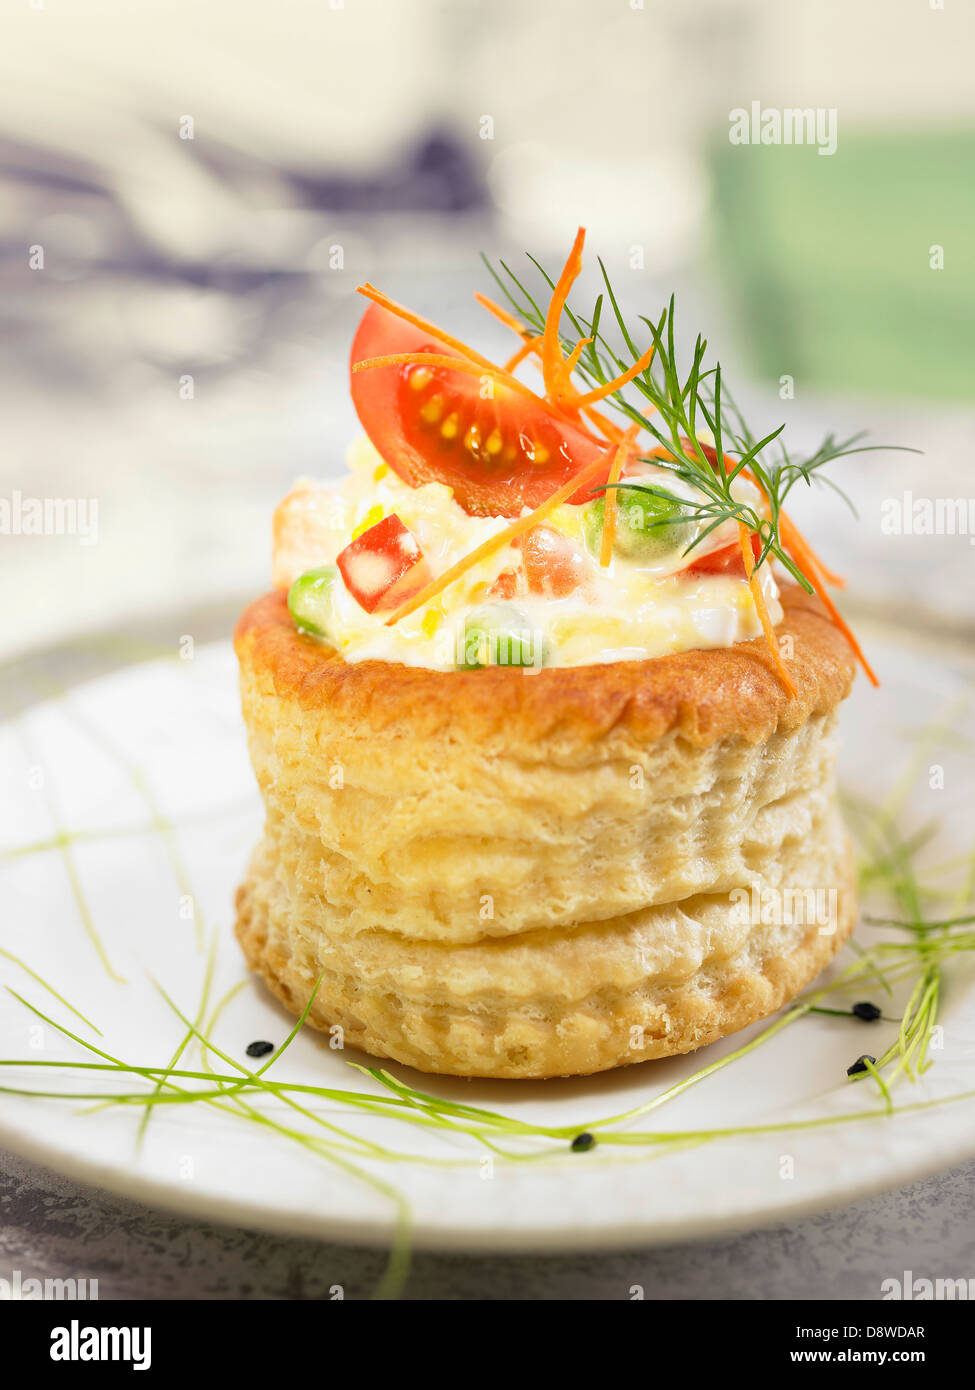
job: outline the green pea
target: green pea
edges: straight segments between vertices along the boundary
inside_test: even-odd
[[[458,667],[471,670],[493,665],[523,668],[544,665],[546,658],[546,646],[540,633],[532,628],[528,617],[519,609],[509,604],[484,605],[466,616],[463,631],[463,649],[458,655]]]
[[[330,639],[333,619],[333,590],[338,574],[336,565],[326,565],[303,573],[292,585],[288,594],[288,606],[298,628],[319,638]]]
[[[683,550],[692,537],[693,525],[684,508],[678,503],[636,488],[622,487],[617,490],[617,514],[613,551],[625,559],[650,561],[663,558],[677,550]],[[598,555],[601,549],[606,500],[602,496],[588,504],[584,518],[584,530],[587,547],[593,555]]]

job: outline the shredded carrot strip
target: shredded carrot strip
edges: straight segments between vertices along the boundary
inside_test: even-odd
[[[784,664],[771,620],[765,603],[755,565],[755,560],[752,550],[751,532],[745,523],[738,522],[739,538],[744,566],[753,600],[760,620],[773,661],[782,682],[792,698],[797,698],[798,692]]]
[[[832,621],[844,637],[872,685],[879,687],[879,680],[866,658],[854,634],[837,609],[825,586],[828,581],[839,587],[845,587],[845,581],[827,569],[796,526],[784,513],[780,511],[779,520],[784,544],[791,553],[827,610]],[[759,489],[767,506],[769,501],[751,471],[746,469],[745,474]],[[722,461],[726,471],[731,460],[726,457]]]
[[[557,384],[557,372],[563,361],[560,340],[560,328],[562,313],[571,288],[582,269],[582,252],[586,229],[579,227],[572,248],[551,297],[547,311],[542,346],[542,360],[543,376],[547,395],[554,396]]]
[[[597,444],[603,444],[606,440],[606,435],[594,433],[577,414],[574,414],[560,402],[551,402],[546,399],[544,403],[546,408],[562,421],[581,433],[591,442]]]
[[[607,452],[576,474],[527,516],[518,519],[502,531],[489,538],[439,576],[388,618],[385,625],[393,625],[427,603],[479,562],[535,526],[607,466]]]
[[[580,339],[573,348],[571,352],[556,372],[556,399],[563,400],[572,408],[576,408],[576,394],[569,384],[572,372],[576,369],[583,350],[594,339],[592,337]]]
[[[796,543],[804,548],[813,559],[823,577],[833,586],[842,589],[846,587],[845,579],[828,568],[809,544],[792,521],[785,513],[780,511],[780,524],[784,543],[791,548],[791,544]]]
[[[420,329],[455,349],[469,365],[463,367],[453,360],[446,362],[436,354],[423,354],[431,365],[451,365],[456,369],[474,375],[483,374],[473,370],[470,364],[479,364],[497,380],[502,381],[521,394],[527,395],[550,413],[579,429],[593,442],[602,442],[577,419],[567,414],[559,402],[547,400],[533,392],[516,378],[505,373],[488,359],[427,320],[415,314],[368,283],[358,287],[358,292]],[[409,354],[397,355],[382,359],[368,359],[368,365],[393,365],[398,361],[413,361]],[[359,362],[352,370],[365,369],[366,362]]]
[[[585,394],[575,395],[566,402],[574,408],[584,409],[627,384],[649,366],[655,351],[655,344],[625,372],[610,382]],[[524,326],[516,317],[485,295],[476,292],[475,299],[500,321],[523,337],[526,331]],[[568,293],[568,287],[566,287],[556,324],[561,320],[561,311]],[[579,266],[575,269],[569,287],[577,276],[581,267],[581,260]],[[546,332],[548,332],[549,320],[552,311],[550,306],[549,312],[546,317]],[[544,339],[531,339],[531,343],[544,342]],[[581,244],[577,236],[577,244],[581,252]],[[523,361],[526,352],[518,359]],[[546,387],[548,390],[548,382],[546,378]],[[580,229],[580,237],[584,231]],[[570,264],[573,258],[570,254]],[[544,361],[544,347],[542,351]]]
[[[827,610],[832,621],[843,635],[872,685],[879,686],[879,680],[866,658],[855,636],[840,614],[828,592],[824,578],[815,556],[796,532],[791,539],[789,548]]]
[[[422,352],[396,354],[364,359],[356,363],[352,368],[353,373],[382,367],[413,364],[444,368],[480,377],[489,377],[510,389],[542,405],[546,404],[527,385],[499,368],[486,363],[480,364],[458,357]]]
[[[614,486],[608,486],[604,494],[605,502],[600,558],[600,567],[607,568],[610,562],[616,531],[618,508],[618,489]],[[633,425],[625,432],[617,446],[607,482],[614,485],[618,482],[627,453],[634,442],[639,431],[639,426]]]
[[[604,436],[609,441],[617,443],[622,439],[624,431],[598,412],[587,408],[582,412]]]
[[[367,282],[357,288],[358,292],[423,331],[459,352],[464,357],[483,366],[494,367],[492,363],[460,340],[443,331],[429,321],[413,313],[387,296]]]
[[[511,373],[527,357],[538,350],[538,345],[542,339],[538,338],[529,338],[524,341],[521,346],[508,360],[504,365],[504,371]]]
[[[878,687],[880,682],[848,624],[844,620],[828,592],[826,585],[827,581],[844,586],[844,581],[827,570],[799,530],[784,513],[780,512],[779,519],[783,534],[783,542],[799,565],[826,609],[833,623],[844,637],[872,685]],[[745,470],[746,474],[759,489],[766,503],[768,499],[749,470]],[[726,471],[729,461],[726,457],[723,461]]]
[[[627,384],[648,367],[653,357],[656,345],[654,344],[629,368],[619,376],[599,387],[586,393],[573,396],[570,401],[573,407],[580,408],[594,404]]]
[[[779,521],[783,534],[783,542],[799,565],[826,609],[833,623],[844,637],[872,685],[877,688],[880,683],[850,627],[842,617],[828,592],[826,585],[827,572],[812,547],[807,543],[798,529],[784,513],[780,511]],[[832,576],[829,582],[845,588],[845,582],[838,576]],[[759,489],[766,503],[768,499],[749,470],[745,471]]]
[[[783,543],[789,548],[790,539],[800,545],[813,560],[821,574],[828,582],[839,588],[845,588],[845,580],[826,566],[784,511],[780,511],[779,518]],[[769,513],[769,500],[752,470],[746,468],[742,475],[757,488],[766,506],[766,517]],[[726,473],[736,464],[726,454],[721,461]],[[710,449],[704,452],[713,465],[717,460],[716,450]]]
[[[752,533],[744,522],[738,521],[739,541],[745,572],[754,604],[776,669],[783,684],[793,698],[797,698],[796,688],[784,664],[762,591],[752,548]],[[673,458],[672,454],[665,448],[659,446],[651,451],[653,457]],[[726,474],[729,466],[735,463],[724,455],[720,460]],[[698,442],[694,440],[699,456],[708,457]],[[712,451],[715,463],[718,457],[716,451]],[[691,441],[682,441],[686,444]]]
[[[633,366],[614,380],[585,394],[573,396],[565,402],[575,409],[583,409],[587,415],[594,416],[586,408],[631,381],[650,365],[655,349],[654,344]],[[523,337],[526,332],[525,326],[512,314],[487,296],[477,292],[475,296],[476,301],[502,323]],[[545,339],[528,339],[523,346],[528,349],[519,356],[518,361],[524,360],[529,351],[535,350],[534,344],[541,344]],[[568,293],[567,287],[559,312],[559,322],[561,318],[561,311]],[[603,416],[596,416],[594,420],[601,425],[605,422]],[[580,236],[585,235],[581,228],[577,243],[581,253]],[[575,269],[572,280],[576,278],[581,268],[581,261],[579,268]],[[546,320],[546,331],[548,328],[548,314]],[[579,360],[576,356],[573,368]]]
[[[529,332],[521,321],[514,315],[489,297],[475,291],[475,300],[501,322],[523,337]]]
[[[580,272],[584,229],[580,229],[549,305],[543,338],[526,338],[526,328],[516,317],[485,295],[477,293],[474,298],[500,321],[526,339],[508,366],[515,366],[535,351],[541,355],[546,394],[558,400],[585,344],[578,344],[569,360],[562,360],[558,329],[569,290]],[[779,513],[784,543],[800,565],[836,626],[843,634],[873,685],[879,684],[854,635],[837,610],[826,588],[826,582],[843,588],[844,580],[826,567],[783,511]],[[628,370],[613,381],[587,393],[562,396],[563,403],[573,411],[580,411],[617,447],[609,480],[617,482],[623,454],[622,441],[639,430],[636,425],[624,434],[591,406],[627,383],[648,366],[653,356],[655,344]],[[756,572],[748,526],[739,522],[739,535],[748,583],[776,668],[785,687],[795,699],[798,694],[783,662]],[[616,524],[616,488],[607,489],[600,565],[608,565]],[[673,458],[667,449],[656,447],[648,451],[651,457]],[[755,486],[759,486],[749,469],[744,473]],[[724,456],[721,462],[726,471],[731,460]],[[769,500],[759,488],[767,507]]]
[[[600,444],[605,441],[576,419],[571,418],[559,405],[539,396],[517,378],[498,367],[486,362],[483,366],[464,358],[426,352],[411,353],[394,354],[361,360],[352,366],[353,373],[385,367],[412,364],[444,368],[479,377],[489,377],[511,391],[524,397],[562,423],[570,425],[593,443]]]
[[[487,296],[477,292],[474,298],[496,318],[524,339],[521,348],[505,365],[506,370],[512,370],[530,354],[541,356],[541,337],[525,337],[528,330],[517,318]],[[614,443],[619,441],[623,435],[623,430],[601,413],[583,405],[582,413],[604,437]],[[576,402],[567,402],[575,407]]]

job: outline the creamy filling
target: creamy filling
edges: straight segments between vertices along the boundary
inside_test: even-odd
[[[542,522],[565,536],[582,558],[582,583],[564,598],[521,592],[509,600],[523,622],[525,642],[531,642],[531,662],[553,666],[573,666],[655,657],[685,650],[724,647],[761,635],[762,628],[747,582],[739,575],[683,573],[690,560],[737,541],[737,526],[729,521],[713,532],[691,556],[683,556],[688,537],[650,558],[628,559],[615,554],[605,569],[586,546],[585,507],[564,505]],[[286,589],[304,572],[333,562],[356,533],[395,513],[415,536],[435,577],[511,524],[510,519],[471,517],[454,501],[450,487],[435,482],[411,489],[390,469],[366,438],[350,446],[348,476],[334,488],[302,478],[278,509],[275,518],[274,582]],[[449,671],[462,662],[470,615],[501,599],[490,593],[503,572],[519,568],[520,550],[508,544],[479,563],[422,608],[389,627],[388,612],[367,613],[338,577],[331,590],[329,637],[346,661],[380,660]],[[763,564],[758,574],[773,625],[783,618],[771,565]],[[644,478],[690,500],[694,495],[668,469],[644,465]],[[733,487],[742,500],[754,500],[758,494],[740,478]],[[705,527],[704,521],[691,522],[690,540]]]

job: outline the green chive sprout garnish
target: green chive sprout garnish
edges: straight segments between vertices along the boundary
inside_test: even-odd
[[[620,1113],[594,1114],[581,1123],[547,1125],[421,1090],[385,1066],[346,1062],[356,1082],[348,1086],[304,1084],[287,1079],[287,1055],[306,1022],[318,985],[286,1039],[253,1070],[218,1045],[214,1036],[229,1003],[251,986],[244,977],[214,1005],[211,994],[218,938],[213,932],[199,998],[187,1011],[156,985],[178,1026],[178,1042],[166,1062],[119,1056],[77,1032],[78,1024],[97,1033],[96,1025],[22,957],[3,951],[4,958],[73,1017],[71,1022],[56,1018],[11,985],[6,990],[17,1003],[79,1050],[77,1058],[65,1061],[40,1057],[0,1059],[0,1069],[22,1084],[0,1085],[0,1094],[63,1100],[89,1109],[78,1120],[91,1123],[91,1108],[128,1107],[137,1119],[132,1138],[142,1143],[155,1108],[204,1104],[302,1149],[377,1191],[390,1204],[394,1229],[390,1261],[376,1296],[396,1296],[407,1278],[410,1237],[409,1206],[388,1171],[403,1163],[435,1168],[465,1168],[484,1150],[501,1163],[578,1163],[578,1154],[587,1152],[586,1166],[675,1152],[737,1136],[781,1134],[848,1124],[896,1122],[897,1117],[975,1100],[975,1089],[917,1101],[895,1093],[899,1083],[914,1081],[934,1064],[931,1047],[948,968],[975,950],[975,852],[920,869],[920,858],[931,847],[934,827],[899,828],[917,773],[949,729],[945,724],[919,743],[911,765],[880,808],[851,798],[848,809],[861,849],[860,876],[863,891],[878,907],[867,944],[851,942],[851,961],[775,1016],[750,1040],[661,1091],[653,1092],[653,1067],[646,1067],[647,1098]],[[680,1130],[656,1123],[657,1113],[692,1087],[702,1086],[812,1013],[829,1015],[851,1029],[849,1077],[837,1076],[837,1086],[865,1085],[877,1091],[877,1102],[845,1113],[813,1113],[797,1119]],[[443,1156],[415,1152],[408,1143],[381,1142],[356,1132],[355,1117],[381,1117],[448,1138]],[[857,1056],[858,1029],[868,1021],[880,1045]],[[883,1011],[866,994],[884,997]]]

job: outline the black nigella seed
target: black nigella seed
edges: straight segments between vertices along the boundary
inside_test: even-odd
[[[875,1021],[881,1017],[881,1011],[879,1007],[868,1001],[862,1001],[855,1003],[852,1009],[852,1014],[862,1021],[871,1022]]]
[[[274,1046],[271,1042],[263,1040],[258,1040],[249,1044],[246,1049],[247,1056],[254,1058],[265,1056],[274,1051]]]
[[[865,1054],[859,1057],[856,1062],[847,1069],[847,1075],[851,1076],[866,1072],[868,1069],[868,1063],[872,1065],[876,1065],[876,1057]]]
[[[596,1143],[595,1137],[591,1133],[583,1132],[574,1137],[571,1143],[571,1150],[574,1152],[583,1152],[592,1149]]]

